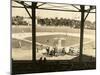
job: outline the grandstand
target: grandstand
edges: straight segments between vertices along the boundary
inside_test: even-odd
[[[12,2],[14,2],[20,5],[21,6],[16,6],[12,5],[12,9],[13,8],[25,9],[28,15],[32,21],[32,25],[26,26],[20,25],[12,25],[12,72],[13,74],[30,73],[50,72],[61,71],[69,71],[78,70],[95,69],[96,67],[96,59],[95,48],[96,50],[95,43],[95,30],[84,29],[85,22],[87,18],[90,13],[95,14],[96,7],[95,6],[87,5],[89,6],[82,5],[66,4],[62,4],[43,2],[30,2],[18,0],[12,0]],[[81,17],[80,22],[80,26],[78,29],[69,27],[67,26],[41,26],[43,25],[38,26],[36,22],[36,9],[41,10],[61,11],[68,12],[79,12],[81,13],[80,16]],[[50,47],[50,53],[47,53],[46,49],[48,48],[46,47]],[[57,52],[53,50],[53,52],[51,52],[53,48],[54,48],[57,47]],[[66,9],[66,5],[67,7],[68,5],[69,9]],[[57,21],[53,24],[57,25]],[[69,6],[73,7],[72,8],[72,9],[70,8]],[[87,9],[84,7],[88,7],[88,9]],[[28,10],[29,8],[31,11],[31,12]],[[50,8],[48,7],[45,6],[50,6]],[[88,13],[86,14],[83,13]],[[62,8],[63,7],[65,8]],[[75,21],[76,23],[76,20]]]

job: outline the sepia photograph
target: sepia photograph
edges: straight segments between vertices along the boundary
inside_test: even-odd
[[[11,17],[11,36],[12,34],[11,42],[12,48],[11,52],[12,66],[12,75],[20,74],[35,73],[53,72],[68,71],[85,70],[89,70],[96,69],[96,6],[94,5],[89,5],[73,4],[61,3],[43,2],[39,2],[19,0],[12,0],[11,3],[12,14]]]

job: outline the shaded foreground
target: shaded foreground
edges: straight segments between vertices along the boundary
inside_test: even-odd
[[[70,71],[79,70],[83,70],[96,69],[96,59],[94,57],[83,55],[83,62],[80,62],[78,61],[79,57],[76,57],[70,60],[55,60],[57,61],[53,60],[39,60],[35,62],[30,61],[32,60],[28,61],[24,61],[26,60],[20,61],[12,61],[12,65],[13,63],[12,68],[12,73],[13,75],[16,74],[22,74],[33,73],[50,72],[65,71]],[[84,60],[88,60],[88,62],[84,62]]]

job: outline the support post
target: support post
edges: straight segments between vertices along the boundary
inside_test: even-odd
[[[79,58],[79,62],[82,62],[82,58],[83,50],[83,45],[84,33],[84,15],[85,9],[84,5],[79,6],[81,7],[81,19],[80,32],[80,53]]]
[[[31,15],[28,10],[26,6],[24,4],[24,7],[28,14],[30,18],[32,18]]]
[[[38,3],[32,2],[32,8],[31,6],[32,12],[32,61],[35,62],[36,60],[36,39],[35,38],[36,34],[34,33],[36,33],[35,29],[36,23],[35,18],[36,20],[36,4]]]

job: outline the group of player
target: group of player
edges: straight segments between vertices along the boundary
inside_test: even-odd
[[[51,50],[51,48],[47,46],[46,49],[47,56],[48,55],[53,56],[57,56],[61,54],[64,54],[62,55],[66,54],[65,48],[61,48],[60,51],[57,47],[53,47]]]

